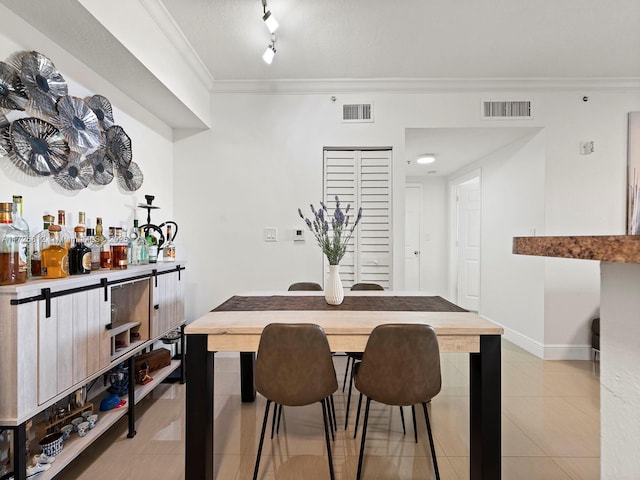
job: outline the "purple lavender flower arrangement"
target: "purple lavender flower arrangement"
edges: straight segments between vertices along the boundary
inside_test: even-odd
[[[298,210],[299,215],[305,222],[308,228],[314,235],[318,244],[322,249],[323,253],[326,255],[330,265],[338,265],[345,253],[350,240],[353,233],[362,216],[362,208],[360,208],[354,221],[350,224],[350,207],[349,203],[343,213],[338,196],[335,196],[336,208],[331,216],[325,204],[320,202],[321,207],[317,211],[311,203],[310,207],[315,219],[310,220],[304,216],[300,208]]]

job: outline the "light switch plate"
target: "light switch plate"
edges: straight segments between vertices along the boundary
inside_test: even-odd
[[[277,240],[277,228],[275,227],[266,227],[265,226],[263,235],[264,237],[264,241],[267,242],[276,242]]]

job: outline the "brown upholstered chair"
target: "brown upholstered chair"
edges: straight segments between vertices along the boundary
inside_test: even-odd
[[[298,282],[290,285],[287,291],[322,291],[322,287],[318,283],[312,282]]]
[[[334,480],[334,474],[328,428],[329,415],[327,406],[328,399],[338,387],[330,349],[324,330],[317,324],[281,324],[275,323],[265,326],[260,339],[255,369],[255,386],[257,391],[267,399],[253,478],[257,477],[267,421],[271,403],[288,406],[303,406],[317,402],[321,402],[328,455],[330,478]]]
[[[381,285],[373,283],[357,283],[352,285],[351,290],[352,291],[374,290],[382,291],[384,289]]]
[[[362,360],[355,377],[356,388],[367,397],[364,419],[357,475],[357,480],[361,478],[363,458],[367,429],[369,409],[371,400],[390,405],[404,406],[422,403],[436,478],[440,479],[427,407],[427,403],[441,391],[441,374],[439,349],[437,337],[433,327],[422,324],[389,324],[376,327],[369,337]]]

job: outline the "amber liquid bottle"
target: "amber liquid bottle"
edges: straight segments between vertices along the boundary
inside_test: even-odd
[[[111,240],[110,248],[111,264],[110,268],[113,270],[127,269],[128,261],[128,250],[127,239],[122,236],[122,228],[118,227],[115,230],[115,236]]]
[[[63,278],[68,276],[69,272],[68,250],[65,246],[65,241],[60,238],[62,228],[58,225],[52,225],[49,227],[50,237],[50,242],[49,246],[42,250],[41,254],[42,258],[42,274],[43,278]]]
[[[25,283],[27,280],[27,272],[26,265],[21,264],[20,257],[21,240],[23,237],[23,233],[12,225],[12,203],[0,203],[0,285],[7,285]]]
[[[100,250],[100,268],[110,268],[110,251],[108,247],[108,242],[107,238],[103,235],[103,226],[101,217],[97,217],[96,224],[96,232],[95,239],[99,246]]]

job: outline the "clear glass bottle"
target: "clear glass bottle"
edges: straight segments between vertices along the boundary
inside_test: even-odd
[[[100,268],[110,268],[110,251],[109,247],[108,240],[103,233],[103,226],[101,217],[97,217],[96,222],[96,232],[95,239],[99,247],[100,251]]]
[[[43,216],[43,230],[33,236],[31,244],[31,272],[32,276],[41,276],[41,251],[48,246],[50,235],[48,229],[49,226],[54,224],[55,219],[53,215],[47,215],[49,214]]]
[[[88,274],[91,272],[91,250],[85,243],[85,226],[79,225],[74,228],[74,230],[76,237],[74,246],[69,251],[69,275]]]
[[[24,233],[14,227],[12,221],[12,203],[0,203],[0,285],[7,285],[25,283],[27,280],[27,272],[26,265],[21,266],[20,259],[20,253],[21,239]]]
[[[137,237],[132,240],[132,264],[137,265],[145,265],[149,263],[148,254],[148,250],[147,243],[145,239],[143,229],[139,227]]]
[[[69,272],[69,267],[68,250],[65,246],[66,242],[61,236],[61,225],[51,225],[48,229],[50,234],[49,245],[41,251],[42,259],[42,276],[45,278],[63,278],[68,276]]]
[[[110,268],[113,270],[117,270],[126,269],[128,257],[127,252],[127,238],[122,236],[122,227],[116,227],[114,236],[110,238],[110,253],[111,263]]]
[[[167,232],[166,241],[163,247],[163,261],[167,262],[171,261],[175,261],[176,254],[175,250],[175,246],[173,242],[172,232],[171,225],[167,225]]]
[[[71,246],[74,236],[72,232],[66,224],[66,212],[63,210],[58,210],[58,224],[61,228],[60,233],[60,238],[64,243],[68,251]]]
[[[27,273],[27,278],[31,278],[31,248],[30,246],[31,240],[29,227],[22,215],[22,196],[18,195],[13,195],[12,218],[13,226],[23,233],[20,243],[20,269],[26,269]]]
[[[138,220],[134,219],[133,223],[133,227],[131,231],[128,236],[128,262],[131,266],[131,264],[136,264],[133,258],[133,248],[135,241],[138,237]]]
[[[91,271],[100,270],[100,251],[101,251],[99,242],[96,240],[96,236],[95,229],[91,228],[87,228],[85,240],[85,244],[91,249]]]

